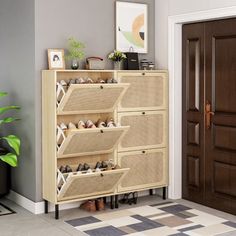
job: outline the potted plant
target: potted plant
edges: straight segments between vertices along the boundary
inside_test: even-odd
[[[120,51],[113,50],[115,51],[113,52],[108,55],[108,59],[112,60],[114,63],[114,68],[115,70],[119,70],[121,69],[121,65],[122,61],[126,59],[127,58],[125,54]]]
[[[20,150],[20,140],[17,136],[13,135],[3,136],[0,135],[0,196],[3,196],[9,192],[10,186],[10,166],[15,167],[17,167],[18,163],[17,157],[19,156]],[[13,117],[9,117],[7,116],[4,118],[0,118],[0,129],[2,125],[11,123],[19,119]],[[11,110],[17,110],[21,108],[18,106],[6,106],[4,107],[0,107],[0,116]],[[0,93],[0,98],[7,96],[7,93],[1,92]]]
[[[67,53],[66,58],[67,60],[71,60],[71,67],[73,70],[77,70],[79,67],[79,60],[83,59],[85,55],[84,51],[85,45],[74,38],[72,37],[68,39],[68,55]]]

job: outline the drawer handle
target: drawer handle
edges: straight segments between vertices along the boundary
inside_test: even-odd
[[[102,130],[99,131],[102,133],[104,133],[104,131]]]
[[[145,76],[147,74],[143,72],[142,75]]]
[[[142,153],[145,154],[147,152],[143,150]]]
[[[101,84],[100,88],[103,89],[104,88]]]
[[[105,177],[104,176],[101,172],[101,177]]]
[[[142,112],[143,115],[147,114],[145,113],[147,112]]]

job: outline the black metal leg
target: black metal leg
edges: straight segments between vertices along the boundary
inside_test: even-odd
[[[115,195],[115,208],[119,208],[118,199],[118,195]]]
[[[44,201],[45,205],[44,204],[45,207],[45,214],[48,214],[48,201],[46,200]]]
[[[110,198],[110,208],[113,209],[114,209],[114,197],[112,195]]]
[[[106,203],[106,197],[103,197],[103,201],[105,205]]]
[[[59,205],[57,205],[59,204],[55,205],[55,218],[56,220],[59,219]]]
[[[167,187],[163,187],[163,200],[166,200],[167,196],[166,197],[167,193]]]
[[[154,195],[153,194],[153,189],[150,189],[149,192],[150,196]]]

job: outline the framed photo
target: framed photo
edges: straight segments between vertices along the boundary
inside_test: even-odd
[[[148,8],[147,4],[143,4],[126,2],[121,2],[117,1],[116,4],[116,49],[123,52],[127,52],[132,51],[140,53],[148,53]]]
[[[49,69],[52,70],[58,70],[62,69],[61,70],[65,69],[65,62],[64,53],[64,49],[48,49],[48,61]]]

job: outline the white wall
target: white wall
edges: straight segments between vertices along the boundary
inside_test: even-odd
[[[168,16],[183,14],[192,12],[201,11],[225,7],[236,6],[236,0],[155,0],[156,16],[156,63],[159,69],[168,69],[168,27],[167,28],[168,20]]]

